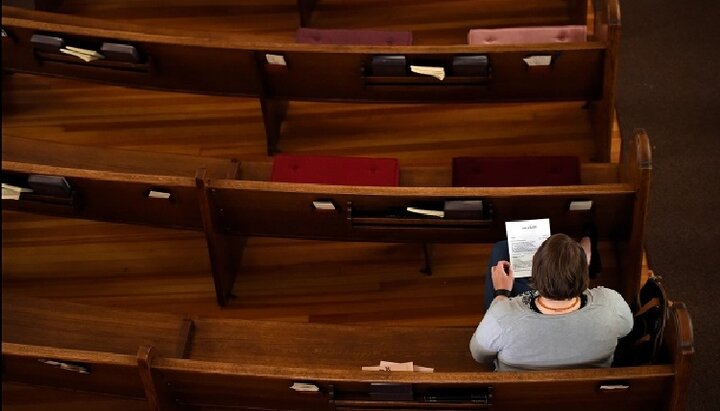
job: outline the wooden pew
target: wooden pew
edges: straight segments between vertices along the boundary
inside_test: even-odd
[[[194,327],[191,320],[171,315],[133,312],[105,309],[100,313],[93,307],[74,304],[60,304],[40,299],[27,300],[3,294],[3,319],[2,323],[3,339],[3,379],[32,385],[62,388],[139,399],[147,398],[142,367],[151,353],[161,353],[170,357],[184,358],[188,355]],[[152,351],[138,348],[154,346]]]
[[[69,185],[67,192],[54,195],[45,195],[34,193],[23,193],[18,201],[3,201],[3,206],[8,208],[74,217],[200,230],[203,228],[193,174],[198,167],[204,167],[209,175],[222,178],[234,177],[237,163],[229,160],[194,158],[190,156],[140,153],[47,143],[41,143],[9,137],[3,137],[3,182],[27,187],[29,176],[36,175],[63,177]]]
[[[588,164],[582,170],[586,184],[576,186],[485,188],[449,187],[450,176],[435,169],[401,170],[401,187],[385,187],[326,186],[315,184],[298,184],[263,181],[269,171],[252,164],[240,163],[240,180],[197,179],[202,201],[207,203],[206,234],[225,250],[234,248],[227,239],[250,236],[271,236],[329,240],[434,243],[453,242],[492,243],[505,238],[504,221],[550,217],[552,230],[577,236],[584,222],[595,221],[601,240],[609,242],[620,255],[606,257],[617,263],[615,272],[605,274],[602,284],[619,290],[629,301],[639,288],[643,251],[643,235],[651,166],[650,149],[647,134],[638,130],[632,144],[628,145],[621,164]],[[483,215],[476,218],[427,218],[405,213],[408,206],[442,210],[446,201],[474,201],[483,201]],[[216,284],[233,284],[235,276],[234,270],[215,270]],[[568,211],[572,201],[593,201],[590,211]],[[228,261],[226,253],[214,253],[210,251],[211,258],[217,267]],[[315,209],[314,200],[333,205],[334,211]],[[231,294],[231,287],[219,293],[221,306],[226,303]],[[241,251],[228,253],[236,258]]]
[[[18,201],[4,200],[2,205],[11,209],[137,224],[143,224],[205,231],[218,302],[222,307],[229,302],[247,236],[261,236],[348,241],[435,243],[491,243],[505,238],[504,221],[549,217],[554,231],[577,235],[585,222],[593,221],[597,225],[600,238],[619,254],[607,256],[608,273],[603,276],[602,284],[618,290],[629,300],[639,288],[643,251],[643,235],[651,166],[649,141],[645,133],[639,130],[633,142],[627,146],[621,164],[584,164],[582,174],[583,184],[578,186],[487,188],[451,187],[449,169],[417,167],[401,171],[401,187],[360,187],[268,182],[270,163],[241,163],[238,170],[231,161],[221,162],[213,174],[202,168],[193,179],[187,167],[165,171],[133,173],[132,164],[148,161],[146,154],[134,160],[130,152],[123,154],[130,172],[103,171],[107,168],[90,162],[85,169],[44,165],[43,153],[25,149],[24,161],[35,161],[41,164],[11,161],[12,151],[3,158],[3,182],[25,186],[30,175],[58,176],[68,181],[72,191],[69,197],[61,199],[24,192]],[[475,218],[428,218],[406,214],[407,206],[442,209],[446,201],[479,201],[483,201],[483,214]],[[593,201],[592,208],[586,211],[568,211],[572,201]],[[314,210],[313,201],[322,201],[335,207],[331,211]],[[64,155],[82,163],[82,157],[99,150]],[[167,199],[151,198],[150,191],[171,196]],[[170,172],[187,173],[186,177],[172,176]],[[199,160],[186,160],[186,164],[196,165]],[[51,159],[47,162],[60,164],[58,159]],[[154,159],[151,164],[166,164]]]
[[[587,43],[476,46],[462,45],[385,47],[377,46],[344,46],[265,42],[217,32],[198,37],[179,30],[153,28],[89,18],[3,7],[3,27],[9,36],[3,38],[3,70],[67,77],[147,88],[259,98],[266,130],[268,154],[275,153],[289,101],[403,102],[425,103],[446,102],[491,103],[506,102],[569,101],[586,102],[595,149],[593,160],[606,163],[610,158],[611,125],[614,120],[614,95],[617,49],[619,45],[619,5],[617,0],[597,0],[592,35]],[[103,59],[87,62],[59,51],[63,45],[99,51],[108,55]],[[410,65],[444,66],[448,76],[442,81],[429,77],[410,73]],[[480,57],[473,74],[454,72],[455,60],[471,56]],[[529,67],[522,59],[535,55],[549,55],[553,60],[548,67]],[[393,75],[383,71],[381,59],[400,56],[405,60]],[[571,1],[568,7],[572,16],[579,14],[572,5],[583,3]],[[283,59],[284,64],[270,63],[274,59]]]
[[[538,409],[577,408],[600,410],[615,407],[625,410],[682,410],[693,346],[692,326],[685,305],[676,301],[670,308],[664,335],[663,356],[657,364],[621,368],[536,371],[506,373],[494,372],[473,361],[467,348],[473,328],[379,327],[283,323],[226,319],[194,319],[194,333],[187,339],[190,349],[185,357],[164,354],[150,346],[138,347],[136,356],[115,353],[133,351],[132,342],[122,337],[123,329],[106,331],[109,346],[103,351],[87,351],[65,348],[77,339],[78,334],[95,332],[92,325],[80,324],[71,330],[40,342],[36,328],[16,327],[3,335],[3,381],[98,392],[133,398],[145,395],[152,409],[189,409],[233,407],[280,410],[483,409],[520,410],[531,404]],[[418,365],[435,368],[433,373],[408,372],[362,371],[360,367],[377,365],[380,360],[399,362],[412,361]],[[27,311],[23,325],[47,321],[47,313],[30,310],[38,300],[17,299],[11,302],[3,302],[3,308],[12,306],[14,311]],[[132,317],[127,312],[125,324],[146,329],[157,327],[162,318]],[[52,302],[55,318],[71,317],[82,305]],[[88,309],[99,323],[108,317],[123,325],[119,310]],[[84,366],[89,374],[74,373],[51,366],[39,359]],[[296,383],[308,384],[318,391],[296,391],[290,388]],[[34,345],[6,340],[21,341],[31,335]],[[174,316],[165,316],[169,322],[178,323]]]

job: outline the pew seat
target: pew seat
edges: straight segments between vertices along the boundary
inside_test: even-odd
[[[398,186],[400,172],[398,160],[390,158],[350,157],[332,156],[312,156],[290,155],[278,155],[273,158],[273,166],[270,181],[302,183],[312,183],[334,185],[376,186]]]
[[[359,30],[336,29],[299,28],[296,33],[296,39],[297,43],[318,44],[357,45],[376,45],[399,46],[409,46],[413,44],[412,37],[412,32],[408,31]]]
[[[587,26],[583,25],[568,25],[566,26],[541,26],[486,29],[473,29],[468,32],[468,44],[524,44],[547,43],[564,43],[583,42],[587,41]]]
[[[578,157],[566,156],[529,156],[525,157],[454,157],[452,162],[453,178],[453,187],[507,187],[530,186],[552,186],[575,185],[580,184],[581,179],[580,164]]]

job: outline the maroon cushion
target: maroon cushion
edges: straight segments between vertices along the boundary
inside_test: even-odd
[[[369,45],[412,45],[412,33],[408,31],[388,31],[366,30],[326,29],[300,28],[296,34],[296,41],[300,43],[321,44]]]
[[[580,184],[580,165],[578,157],[566,156],[526,156],[524,157],[458,157],[453,159],[453,186],[460,187],[501,187],[524,186],[542,186],[575,185]]]
[[[397,159],[387,158],[376,158],[323,156],[275,155],[274,159],[271,180],[281,182],[310,183],[337,185],[376,186],[399,186],[399,165]]]

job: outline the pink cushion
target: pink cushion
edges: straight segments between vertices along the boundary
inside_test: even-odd
[[[587,39],[587,27],[584,25],[570,25],[566,26],[548,26],[526,27],[494,29],[478,29],[470,30],[468,34],[468,44],[516,44],[539,43],[552,43],[585,42]]]
[[[271,177],[271,181],[303,183],[313,183],[335,185],[378,186],[399,186],[399,164],[397,159],[387,158],[344,157],[332,156],[314,156],[276,155],[274,159]]]
[[[370,45],[412,45],[412,33],[408,31],[387,31],[365,30],[327,29],[299,28],[296,33],[296,39],[299,43],[322,44]]]
[[[458,157],[453,159],[453,186],[460,187],[502,187],[525,186],[543,186],[576,185],[580,184],[580,165],[578,157],[566,156],[549,156],[545,157],[533,156],[525,157]]]

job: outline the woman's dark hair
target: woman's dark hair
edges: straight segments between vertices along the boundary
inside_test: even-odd
[[[537,251],[533,258],[532,267],[532,282],[534,286],[542,296],[553,299],[568,299],[578,296],[589,287],[588,264],[586,255],[579,243],[564,234],[554,234],[544,241]]]

